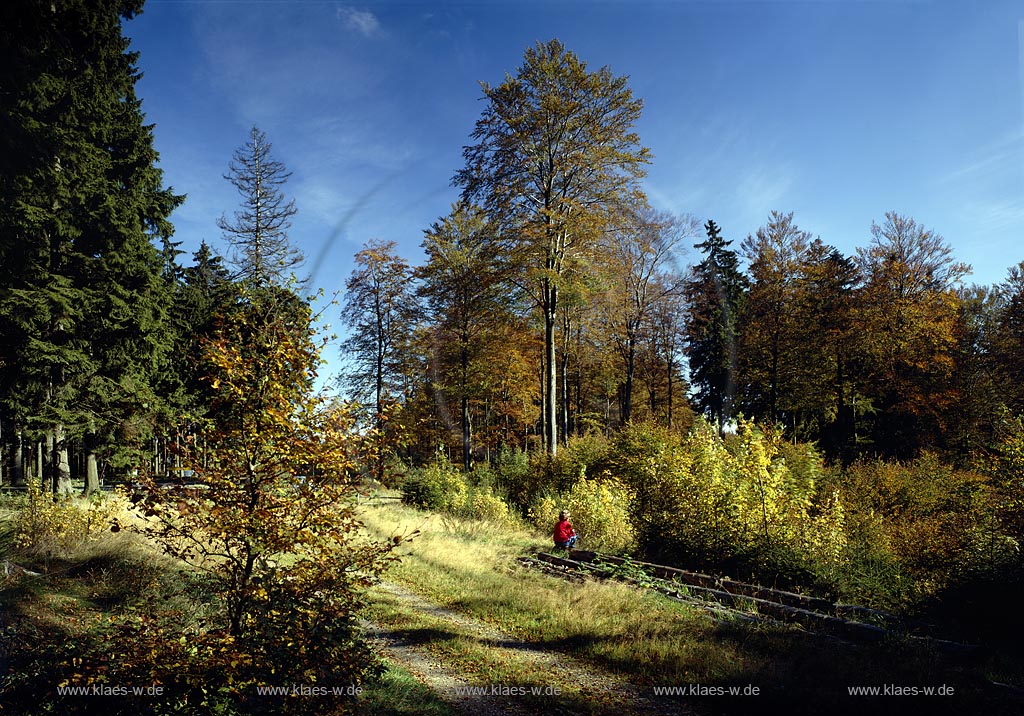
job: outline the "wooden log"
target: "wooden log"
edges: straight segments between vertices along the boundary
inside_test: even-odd
[[[895,615],[861,606],[834,603],[825,599],[743,582],[725,577],[719,577],[641,561],[627,560],[620,557],[573,549],[569,556],[583,562],[602,562],[621,565],[627,562],[664,579],[676,579],[688,584],[717,589],[735,594],[776,602],[796,608],[822,612],[856,621],[865,619],[886,624],[891,628],[897,628],[903,625],[903,620]]]
[[[742,608],[747,607],[757,612],[783,621],[799,623],[809,628],[834,634],[849,639],[864,642],[876,642],[885,638],[888,632],[884,628],[849,620],[799,607],[792,606],[760,597],[726,591],[716,587],[690,583],[686,588],[690,591],[695,591],[714,600],[732,607]],[[579,560],[563,558],[541,552],[537,558],[549,563],[577,569],[584,569],[611,574],[611,570],[603,570],[592,562],[583,562]],[[634,562],[639,567],[647,563]],[[779,590],[761,590],[775,593]],[[697,575],[713,579],[706,575]],[[623,581],[635,581],[630,578]],[[619,564],[626,561],[620,559]],[[731,582],[733,580],[718,580]]]

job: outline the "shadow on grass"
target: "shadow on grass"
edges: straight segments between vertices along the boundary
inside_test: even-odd
[[[110,713],[110,709],[98,699],[94,702],[83,698],[74,699],[62,696],[57,692],[57,685],[71,677],[76,659],[94,653],[100,642],[94,635],[73,630],[71,624],[80,617],[66,615],[61,624],[60,615],[52,612],[52,595],[37,577],[24,577],[0,589],[0,630],[4,636],[0,648],[0,711],[6,714],[29,716],[50,711],[80,714]]]
[[[1024,699],[1020,693],[989,682],[992,654],[985,649],[946,653],[925,641],[898,637],[876,644],[853,644],[784,625],[764,624],[757,627],[741,621],[708,621],[680,618],[678,629],[693,631],[678,652],[642,648],[643,634],[629,633],[603,635],[583,634],[525,642],[513,639],[495,641],[480,637],[481,643],[577,657],[624,676],[650,696],[651,703],[679,708],[689,703],[700,713],[719,714],[775,713],[841,716],[848,714],[1024,714]],[[451,608],[472,614],[498,613],[503,606],[501,599],[482,596],[454,601]],[[587,707],[580,713],[604,713],[594,704],[574,704],[572,708]],[[675,696],[654,692],[656,687],[677,688]],[[878,689],[877,696],[852,691],[859,688]]]
[[[162,561],[114,542],[108,545],[86,545],[80,558],[23,557],[17,562],[41,574],[10,576],[0,581],[0,713],[25,716],[46,713],[79,714],[151,714],[159,704],[158,699],[127,696],[106,696],[101,693],[74,694],[62,693],[63,686],[83,683],[82,673],[91,673],[100,686],[148,687],[154,684],[117,684],[123,645],[118,641],[119,616],[136,613],[174,625],[172,617],[165,618],[159,610],[180,604],[190,590],[194,596],[204,592],[187,573],[167,569]]]
[[[382,629],[379,634],[397,646],[404,647],[417,647],[432,643],[440,643],[460,640],[460,635],[450,631],[431,628],[419,628],[399,629]]]

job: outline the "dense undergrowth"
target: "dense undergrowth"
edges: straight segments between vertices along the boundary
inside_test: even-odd
[[[630,554],[653,561],[722,574],[907,613],[943,614],[952,618],[970,605],[985,601],[1007,606],[1022,595],[1022,503],[1024,499],[1024,432],[1014,428],[985,458],[957,468],[928,452],[910,462],[861,461],[845,467],[828,465],[813,445],[789,442],[776,430],[742,422],[735,433],[721,437],[701,420],[685,435],[647,424],[632,425],[610,439],[597,435],[571,439],[555,459],[506,450],[493,463],[464,474],[441,455],[427,467],[409,470],[404,479],[404,501],[459,517],[529,522],[539,529],[550,530],[560,509],[570,509],[583,547]]]
[[[273,669],[275,655],[268,656],[253,639],[232,639],[224,629],[223,584],[213,575],[165,554],[130,525],[140,518],[128,508],[128,501],[119,494],[95,495],[90,499],[56,498],[33,487],[22,495],[0,497],[0,712],[6,714],[199,714],[308,713],[312,697],[269,696],[250,677],[253,668]],[[362,647],[346,665],[325,664],[340,674],[336,683],[305,681],[301,675],[276,669],[265,683],[279,685],[359,687],[360,693],[315,698],[316,713],[412,714],[449,712],[431,693],[395,664],[379,662]],[[296,637],[281,650],[290,650],[292,664],[302,665],[304,654]],[[351,639],[349,622],[338,622],[341,638]],[[328,640],[340,636],[328,631],[318,636]],[[287,605],[279,602],[274,607],[283,613]]]

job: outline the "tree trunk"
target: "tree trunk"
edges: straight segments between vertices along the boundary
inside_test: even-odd
[[[52,474],[52,489],[55,494],[62,495],[69,495],[73,493],[71,473],[68,451],[66,431],[63,425],[57,424],[53,430],[53,457],[51,466]]]
[[[562,328],[563,333],[562,338],[561,354],[559,366],[562,391],[560,405],[560,431],[564,442],[568,440],[570,425],[570,401],[571,397],[568,378],[568,365],[570,352],[569,348],[572,326],[572,319],[569,311],[564,311],[563,315]]]
[[[384,480],[385,451],[383,405],[384,382],[383,375],[383,368],[385,357],[384,330],[382,315],[378,306],[377,321],[377,349],[375,371],[375,402],[378,451],[375,468],[376,478],[379,483],[383,484]]]
[[[673,420],[673,371],[674,361],[670,358],[667,364],[667,418],[668,426],[670,429],[674,427]]]
[[[43,489],[53,489],[54,437],[52,431],[47,431],[45,435],[45,445],[41,451],[40,468],[40,479]]]
[[[15,430],[13,450],[12,477],[12,483],[17,486],[25,484],[24,462],[23,441],[23,436],[20,428]]]
[[[545,279],[544,286],[545,350],[546,357],[545,364],[546,376],[545,374],[546,390],[544,412],[546,413],[547,433],[545,437],[545,448],[548,454],[553,457],[557,454],[557,441],[558,435],[557,418],[558,410],[557,391],[556,342],[555,338],[557,317],[557,288],[551,284],[550,280]]]
[[[467,473],[470,469],[471,459],[471,427],[469,417],[469,404],[468,397],[463,395],[461,399],[462,455],[463,468]]]
[[[574,435],[580,435],[582,431],[580,424],[580,416],[584,411],[582,392],[583,375],[582,362],[578,359],[576,365],[576,370],[574,378],[574,411],[572,417],[572,431]],[[583,353],[577,353],[578,357]]]
[[[462,439],[463,470],[468,473],[470,469],[471,459],[471,429],[469,411],[469,401],[467,392],[468,376],[468,334],[464,329],[461,337],[462,343],[460,350],[460,363],[461,373],[460,377],[461,409],[460,416]]]
[[[621,421],[623,425],[629,424],[631,418],[635,369],[636,338],[630,336],[627,340],[626,369],[626,378],[622,403],[622,410]]]
[[[564,441],[568,439],[570,422],[570,397],[568,377],[568,351],[563,354],[560,364],[562,390],[560,430]]]
[[[87,455],[86,462],[86,478],[84,496],[88,497],[94,493],[99,492],[100,488],[98,470],[98,463],[96,453],[90,450]]]
[[[547,418],[547,402],[546,398],[547,394],[547,355],[546,350],[541,352],[540,371],[540,388],[539,392],[541,405],[540,418],[541,423],[540,427],[541,443],[546,452],[547,448],[548,423]]]
[[[780,349],[779,332],[776,327],[772,337],[771,364],[769,402],[769,408],[768,412],[769,418],[772,423],[776,422],[778,418],[778,385],[779,377]]]

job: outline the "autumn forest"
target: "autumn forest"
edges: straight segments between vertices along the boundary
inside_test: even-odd
[[[54,647],[47,666],[72,685],[116,678],[166,684],[185,712],[256,713],[247,688],[276,679],[364,681],[371,661],[355,623],[368,586],[396,559],[406,534],[365,540],[357,500],[386,492],[412,507],[462,520],[548,535],[559,511],[569,507],[588,547],[933,619],[964,640],[999,640],[1000,629],[976,605],[1010,605],[1024,590],[1024,260],[994,286],[970,284],[970,268],[927,218],[881,207],[851,254],[800,228],[800,217],[779,206],[753,235],[735,236],[728,217],[658,210],[644,193],[645,170],[656,161],[635,129],[645,107],[624,77],[552,39],[531,46],[499,85],[482,84],[482,110],[450,180],[460,198],[422,231],[420,261],[403,257],[396,243],[367,237],[343,286],[311,286],[302,237],[291,234],[290,168],[255,125],[224,158],[225,179],[237,190],[238,205],[223,207],[219,240],[188,254],[174,237],[173,214],[188,198],[165,186],[136,83],[146,59],[131,52],[121,24],[142,10],[142,0],[46,3],[17,0],[0,11],[0,423],[5,561],[66,559],[97,534],[128,533],[207,577],[185,577],[162,621],[130,616],[115,625],[117,648],[99,640],[74,659]],[[22,705],[36,687],[28,653],[13,651],[22,671],[2,682]],[[188,596],[208,592],[201,620]],[[215,699],[203,687],[218,678],[223,687]],[[340,374],[321,377],[327,357]]]

